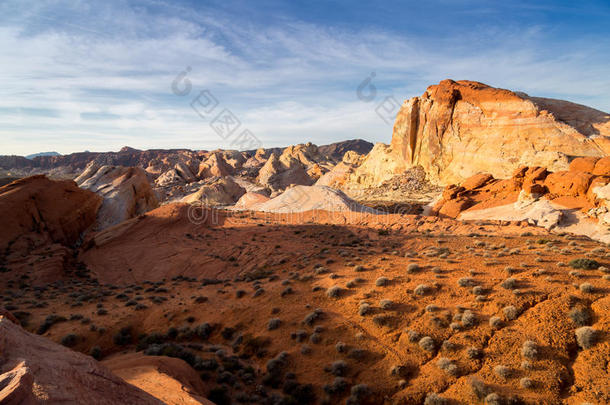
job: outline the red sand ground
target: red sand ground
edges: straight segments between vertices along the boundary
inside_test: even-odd
[[[187,385],[194,395],[205,397],[224,384],[229,397],[261,403],[274,394],[306,398],[304,384],[311,384],[316,403],[344,403],[353,384],[366,384],[372,394],[354,403],[388,403],[421,404],[431,392],[460,404],[482,403],[473,389],[473,377],[483,382],[485,392],[531,403],[608,403],[610,399],[608,360],[610,356],[609,328],[610,286],[603,269],[573,271],[560,263],[587,256],[610,268],[606,246],[583,238],[553,235],[521,224],[466,223],[432,217],[363,215],[348,217],[339,213],[307,212],[300,216],[254,213],[207,215],[207,220],[198,225],[190,222],[188,205],[169,205],[95,235],[83,243],[74,262],[66,262],[60,282],[36,290],[26,281],[36,279],[37,267],[29,256],[7,263],[2,279],[2,303],[22,320],[28,330],[36,332],[49,314],[59,314],[68,320],[52,325],[43,335],[59,343],[69,332],[79,335],[72,349],[88,353],[97,345],[109,363],[149,346],[145,338],[158,331],[157,342],[174,342],[203,359],[215,359],[221,365],[213,370],[209,362],[194,362],[203,385],[183,381],[193,370],[173,371],[155,378],[167,386]],[[568,314],[577,307],[590,315],[588,323],[597,331],[595,345],[579,350],[575,337],[576,325]],[[325,367],[342,359],[347,367],[342,373],[348,386],[346,391],[328,394],[323,387],[336,379]],[[264,381],[267,361],[286,351],[276,383],[257,389]],[[528,339],[536,341],[538,355],[522,366],[521,345]],[[137,380],[128,366],[116,366],[118,373],[142,388],[155,386],[155,381]],[[427,351],[409,339],[409,330],[434,339],[433,351]],[[457,368],[448,372],[436,365],[441,358],[450,359]],[[204,322],[212,326],[208,337],[192,332]],[[517,281],[514,289],[502,288],[502,282],[510,276],[506,266]],[[306,316],[319,307],[322,315],[310,324],[303,323]],[[465,309],[475,314],[473,325],[459,320]],[[501,364],[509,368],[506,378],[498,376],[493,369]],[[514,305],[517,317],[509,320],[502,308]],[[331,286],[340,286],[338,297],[329,297],[326,292]],[[534,381],[530,389],[519,385],[524,376]],[[480,357],[467,356],[470,346],[481,350]],[[269,330],[268,324],[271,318],[279,318],[279,327]],[[130,327],[129,337],[120,339],[119,329]],[[362,302],[370,304],[369,313],[359,315]],[[593,292],[583,292],[577,287],[590,282]],[[458,279],[472,277],[468,287],[459,286]],[[421,284],[428,285],[421,296],[413,291]],[[490,317],[499,316],[498,327],[490,327]],[[417,263],[420,269],[408,272],[410,263]]]

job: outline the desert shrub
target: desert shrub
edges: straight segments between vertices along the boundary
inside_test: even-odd
[[[536,359],[538,355],[538,346],[535,341],[530,340],[528,340],[523,343],[521,350],[521,353],[522,357],[529,359]]]
[[[510,369],[507,367],[503,365],[498,365],[493,368],[494,374],[503,379],[507,379],[510,375]]]
[[[338,360],[330,364],[327,368],[328,372],[336,376],[344,376],[347,371],[348,367],[346,362],[342,360]]]
[[[579,259],[574,259],[569,262],[568,264],[573,268],[578,269],[591,270],[596,269],[600,267],[600,264],[596,261],[592,259],[586,258],[577,258]]]
[[[267,328],[269,330],[274,330],[279,328],[281,324],[281,320],[278,318],[273,318],[268,321]]]
[[[132,341],[132,334],[131,327],[127,326],[122,328],[113,336],[113,340],[115,344],[120,345],[126,345],[131,343]]]
[[[580,284],[579,288],[582,293],[592,294],[594,291],[595,290],[592,284],[591,284],[587,282]]]
[[[511,305],[504,307],[503,310],[504,315],[507,320],[513,320],[517,318],[518,316],[518,312],[517,308]]]
[[[416,286],[413,292],[414,292],[415,295],[424,295],[428,293],[430,289],[431,288],[427,285],[425,284],[421,284],[417,286]]]
[[[425,399],[424,404],[425,405],[445,405],[449,404],[449,401],[445,398],[442,397],[435,393],[428,393]]]
[[[380,301],[380,307],[385,310],[388,310],[392,308],[394,304],[392,301],[387,299],[384,299]]]
[[[419,265],[416,263],[411,263],[407,265],[407,273],[411,274],[417,272],[419,269]]]
[[[202,369],[203,360],[192,352],[186,349],[181,345],[173,343],[164,343],[162,344],[154,344],[149,346],[144,352],[146,355],[155,356],[164,356],[178,358],[182,359],[192,367],[198,370]]]
[[[457,322],[452,322],[449,326],[451,330],[457,331],[461,329],[462,327],[463,326],[459,323]]]
[[[375,281],[375,285],[379,287],[386,286],[389,284],[389,279],[385,277],[380,277]]]
[[[441,349],[445,351],[452,351],[457,349],[457,345],[452,342],[448,340],[444,340],[441,345]]]
[[[230,327],[224,327],[220,332],[222,337],[226,340],[230,340],[234,335],[236,331],[234,328]]]
[[[436,365],[442,370],[453,376],[458,376],[459,372],[457,365],[454,364],[452,360],[445,357],[442,357],[437,360]]]
[[[474,286],[472,290],[472,293],[475,295],[483,295],[484,291],[483,287],[481,286]]]
[[[326,294],[329,298],[339,298],[341,294],[342,290],[341,288],[337,286],[334,286],[327,289]]]
[[[359,310],[358,312],[360,316],[364,316],[372,311],[372,309],[370,305],[366,303],[362,303],[359,308]]]
[[[420,334],[416,331],[412,330],[408,330],[406,331],[408,339],[408,340],[413,343],[418,342],[420,338]]]
[[[470,387],[473,393],[479,400],[483,400],[488,395],[490,390],[488,386],[481,380],[475,377],[471,377],[468,381]]]
[[[585,326],[591,321],[591,317],[588,310],[584,308],[577,307],[569,311],[568,315],[572,322],[579,326]]]
[[[43,334],[47,331],[55,324],[61,322],[65,322],[67,319],[64,317],[53,314],[48,316],[38,329],[37,334]]]
[[[354,271],[358,272],[362,272],[366,270],[364,266],[362,265],[356,265],[354,269]]]
[[[322,309],[317,309],[305,316],[304,321],[303,321],[305,325],[311,326],[319,319],[322,317],[323,313]]]
[[[468,287],[473,285],[474,284],[474,280],[470,277],[463,277],[459,279],[458,280],[457,282],[459,286],[464,287]]]
[[[75,346],[78,341],[78,335],[74,334],[68,334],[64,336],[63,336],[61,340],[61,344],[67,347],[71,347]]]
[[[467,311],[464,311],[460,318],[463,326],[468,327],[474,326],[476,322],[476,316],[469,310],[465,310]]]
[[[502,320],[497,316],[492,316],[489,320],[489,325],[494,329],[499,329],[502,325]]]
[[[520,386],[523,388],[528,389],[532,389],[534,386],[534,381],[527,377],[524,377],[520,379]]]
[[[496,393],[489,393],[485,398],[485,405],[503,405],[503,401],[501,397]]]
[[[194,331],[197,336],[203,340],[207,340],[210,336],[213,330],[213,328],[210,324],[206,323],[204,323],[194,328]]]
[[[349,385],[346,379],[342,377],[337,377],[333,380],[332,384],[326,384],[323,388],[326,393],[330,395],[334,395],[342,393],[346,391]]]
[[[504,289],[511,290],[515,289],[517,285],[517,280],[511,277],[509,278],[508,278],[501,283],[501,285]]]
[[[231,405],[232,401],[228,393],[228,388],[225,386],[216,386],[210,390],[210,392],[207,397],[210,401],[217,405]]]
[[[296,380],[292,379],[288,379],[284,384],[282,390],[287,396],[282,399],[282,403],[304,405],[314,403],[316,399],[314,389],[312,384],[299,384]]]
[[[428,336],[424,336],[426,337],[421,338],[418,343],[420,347],[424,350],[431,352],[435,351],[435,344],[434,340],[430,337]]]
[[[336,351],[339,353],[345,353],[347,349],[347,346],[342,342],[337,342],[335,346]]]
[[[97,360],[100,360],[102,356],[102,349],[98,346],[94,346],[90,349],[89,354],[90,356]]]
[[[371,395],[371,391],[369,387],[365,384],[357,384],[351,387],[350,393],[350,397],[346,400],[346,405],[356,405],[364,403],[367,397]]]
[[[584,349],[588,349],[594,345],[596,337],[596,330],[588,326],[584,326],[579,328],[575,330],[576,339],[579,346]]]
[[[483,353],[481,350],[475,347],[471,346],[472,347],[467,348],[466,353],[468,358],[471,359],[477,359],[482,357]]]
[[[318,333],[314,333],[310,335],[310,341],[315,344],[317,344],[321,342],[322,338],[320,334]]]

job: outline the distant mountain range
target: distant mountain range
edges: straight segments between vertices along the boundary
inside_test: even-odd
[[[41,152],[25,156],[26,159],[34,159],[35,157],[46,156],[61,156],[61,154],[57,152],[53,151],[49,151],[51,152]]]

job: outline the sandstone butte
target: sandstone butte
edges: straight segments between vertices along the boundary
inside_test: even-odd
[[[542,166],[551,171],[567,170],[570,160],[575,157],[604,157],[610,152],[610,114],[566,101],[528,96],[527,94],[496,88],[474,81],[443,80],[439,84],[428,87],[423,95],[406,100],[397,114],[390,146],[378,143],[362,165],[356,169],[347,182],[349,187],[377,185],[410,167],[420,165],[424,168],[431,182],[443,185],[458,183],[478,173],[489,173],[496,178],[509,178],[516,169],[522,166]]]

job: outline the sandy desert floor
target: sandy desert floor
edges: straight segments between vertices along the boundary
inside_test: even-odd
[[[610,296],[610,252],[605,245],[584,238],[550,234],[524,224],[491,222],[463,223],[447,219],[409,215],[359,215],[350,217],[326,212],[307,212],[297,217],[281,214],[208,212],[199,225],[189,221],[188,206],[170,204],[93,236],[71,255],[54,248],[11,259],[3,269],[0,302],[21,320],[26,329],[93,356],[135,385],[166,387],[175,382],[156,381],[145,370],[158,355],[181,358],[167,371],[196,397],[207,397],[219,405],[226,403],[345,403],[455,404],[490,403],[573,404],[610,402]],[[49,285],[37,279],[36,268],[45,268],[58,279]],[[190,403],[185,399],[169,395],[167,403]],[[124,372],[127,363],[140,365]]]

